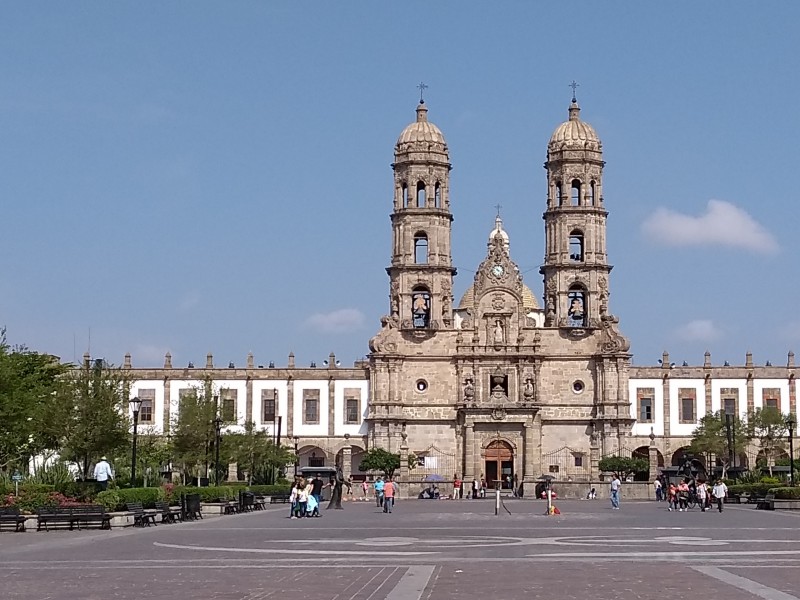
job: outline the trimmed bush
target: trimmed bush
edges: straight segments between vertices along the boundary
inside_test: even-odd
[[[775,487],[771,489],[768,492],[774,494],[776,499],[781,499],[800,500],[800,487]]]
[[[770,489],[774,488],[776,484],[770,483],[751,483],[749,484],[736,484],[728,486],[728,490],[730,494],[747,494],[766,495]]]
[[[288,481],[286,484],[272,485],[253,485],[246,489],[258,495],[267,496],[285,494],[289,494],[291,491],[291,485]]]

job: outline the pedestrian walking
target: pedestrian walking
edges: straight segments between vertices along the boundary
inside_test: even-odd
[[[678,493],[677,488],[673,483],[670,483],[667,493],[668,505],[668,511],[672,511],[678,508],[678,501],[677,497]]]
[[[366,501],[369,486],[365,477],[365,479],[362,483],[362,487],[363,497]]]
[[[519,485],[520,487],[518,476],[517,474],[514,474],[513,478],[512,487],[512,494],[514,498],[520,497],[519,490]]]
[[[384,497],[383,504],[383,512],[386,513],[391,514],[393,506],[396,489],[395,485],[392,480],[392,478],[388,478],[388,479],[385,483],[383,493]]]
[[[610,497],[611,501],[612,509],[619,510],[620,501],[620,497],[621,481],[617,473],[614,473],[610,486]]]
[[[701,508],[701,512],[705,512],[707,503],[707,488],[704,482],[701,481],[696,484],[696,494],[699,504]]]
[[[315,517],[321,517],[320,509],[319,509],[322,499],[322,491],[324,483],[321,477],[315,477],[312,481],[310,498],[309,499],[309,506],[310,516]]]
[[[460,499],[461,497],[462,481],[459,479],[458,474],[454,474],[454,486],[453,499]]]
[[[480,482],[477,477],[475,477],[472,482],[472,498],[476,500],[479,496],[480,486]]]
[[[688,503],[690,490],[689,489],[688,483],[686,480],[682,480],[679,484],[677,489],[678,495],[679,508],[679,512],[688,511]]]
[[[376,499],[376,506],[382,507],[384,502],[384,497],[385,483],[380,475],[376,480],[374,484],[375,495]]]
[[[657,502],[663,501],[663,490],[661,482],[657,477],[653,483],[655,494],[655,498]]]
[[[728,491],[727,485],[718,478],[712,490],[712,495],[717,503],[718,510],[721,514],[723,511],[723,506],[724,500],[727,495]]]
[[[100,461],[95,465],[94,472],[94,478],[97,482],[101,490],[106,490],[110,481],[113,481],[114,477],[113,470],[107,460],[106,456],[102,456]]]

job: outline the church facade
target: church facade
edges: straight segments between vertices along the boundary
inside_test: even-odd
[[[794,355],[789,353],[786,365],[757,367],[748,353],[743,366],[712,366],[708,353],[702,366],[673,365],[665,352],[658,367],[632,367],[630,344],[610,308],[611,270],[606,247],[607,210],[604,197],[602,144],[595,130],[580,117],[580,109],[574,97],[566,120],[556,128],[546,147],[545,263],[540,267],[544,291],[541,305],[523,280],[499,214],[488,236],[486,255],[459,304],[454,303],[451,242],[454,209],[450,196],[450,155],[443,133],[428,119],[426,104],[418,104],[415,120],[402,131],[395,146],[391,224],[392,254],[388,267],[388,308],[377,334],[369,341],[370,355],[350,368],[342,368],[332,354],[322,367],[297,367],[291,354],[287,367],[258,366],[250,355],[244,368],[216,368],[210,354],[204,368],[173,368],[169,355],[159,369],[135,369],[128,355],[124,364],[132,379],[131,394],[145,399],[147,425],[155,432],[166,432],[184,392],[202,388],[215,393],[231,432],[251,421],[296,445],[302,466],[342,465],[346,473],[358,476],[359,459],[368,448],[379,447],[402,454],[402,477],[421,480],[430,476],[499,479],[514,475],[530,483],[545,474],[581,482],[596,479],[602,456],[636,454],[651,460],[651,470],[678,462],[700,417],[718,410],[744,415],[758,407],[773,406],[785,413],[797,413]],[[738,464],[749,461],[743,452]]]

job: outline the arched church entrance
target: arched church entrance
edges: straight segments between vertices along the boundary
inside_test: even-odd
[[[510,482],[514,475],[513,470],[514,463],[513,458],[513,450],[509,443],[502,440],[494,440],[485,448],[485,470],[487,485],[490,487],[495,487],[497,481],[501,481],[503,489],[508,489],[511,487]]]

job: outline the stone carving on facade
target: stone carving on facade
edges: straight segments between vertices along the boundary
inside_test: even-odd
[[[523,397],[526,402],[530,402],[533,401],[534,393],[535,392],[532,378],[527,378],[525,384],[523,388]]]
[[[382,328],[377,335],[370,339],[369,343],[370,351],[378,353],[393,353],[397,351],[398,343],[402,340],[398,328],[398,321],[396,317],[392,316],[383,316],[381,319]]]
[[[474,401],[474,397],[475,393],[473,381],[471,378],[465,379],[463,390],[465,404],[471,405]]]
[[[630,342],[620,331],[618,325],[619,319],[612,315],[606,315],[601,318],[602,336],[600,347],[602,352],[608,354],[623,352],[627,352],[630,348]]]
[[[501,406],[502,407],[497,407],[492,409],[490,415],[492,420],[500,421],[505,420],[507,415],[505,408]]]
[[[495,346],[499,346],[505,343],[505,336],[503,326],[501,320],[497,319],[494,326],[492,336],[493,342]]]
[[[523,283],[522,277],[516,264],[510,259],[501,236],[494,236],[490,242],[488,256],[481,264],[475,276],[474,283],[475,298],[479,298],[485,290],[497,287],[501,287],[511,290],[517,297],[522,298]]]
[[[493,310],[499,311],[503,309],[506,305],[506,301],[504,295],[500,293],[496,293],[492,295],[491,305]]]

